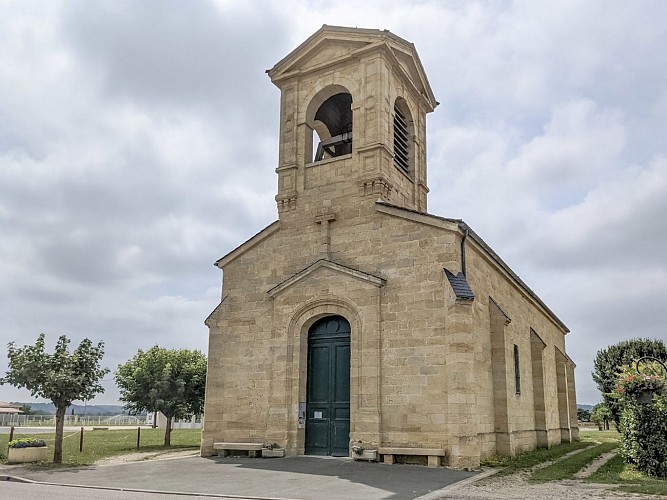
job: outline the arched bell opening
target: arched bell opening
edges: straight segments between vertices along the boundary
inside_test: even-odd
[[[313,162],[316,162],[349,154],[352,152],[352,131],[353,125],[352,102],[352,95],[342,86],[333,86],[325,89],[312,100],[307,113],[307,123],[312,130],[312,137],[307,138],[312,140],[311,148],[313,152]]]

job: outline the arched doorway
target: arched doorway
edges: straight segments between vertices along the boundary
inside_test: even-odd
[[[305,454],[316,455],[349,456],[350,408],[350,323],[341,316],[329,316],[316,321],[309,330],[308,340]]]

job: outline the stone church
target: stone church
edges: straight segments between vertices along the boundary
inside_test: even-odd
[[[291,454],[350,456],[353,444],[378,451],[384,462],[423,459],[425,464],[477,468],[481,460],[494,454],[509,455],[578,438],[573,363],[564,350],[567,327],[552,311],[464,221],[427,213],[426,115],[438,105],[413,44],[387,31],[324,26],[267,72],[281,92],[277,203],[278,219],[216,262],[223,273],[222,301],[206,320],[210,335],[202,456],[214,454],[216,442],[245,443],[275,442]]]

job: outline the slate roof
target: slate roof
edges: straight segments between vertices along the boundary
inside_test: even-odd
[[[475,296],[470,287],[465,276],[460,272],[456,275],[455,275],[446,269],[444,269],[449,282],[457,298],[457,299],[470,300],[474,300]]]

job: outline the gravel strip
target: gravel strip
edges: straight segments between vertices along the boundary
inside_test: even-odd
[[[133,462],[149,460],[159,460],[175,458],[180,458],[190,456],[194,456],[199,454],[199,450],[186,450],[184,451],[152,452],[140,452],[114,456],[101,459],[95,462],[95,465],[101,466],[108,465],[115,465]]]
[[[586,483],[577,480],[559,481],[544,483],[532,483],[528,481],[529,473],[525,472],[506,476],[494,476],[466,486],[455,491],[444,495],[439,498],[451,500],[590,500],[621,499],[664,500],[663,496],[636,494],[614,491],[614,486],[602,484]]]
[[[594,473],[603,465],[609,461],[612,458],[617,455],[618,451],[619,450],[615,449],[602,455],[594,460],[591,464],[579,471],[574,475],[575,479],[582,479],[590,477]]]

